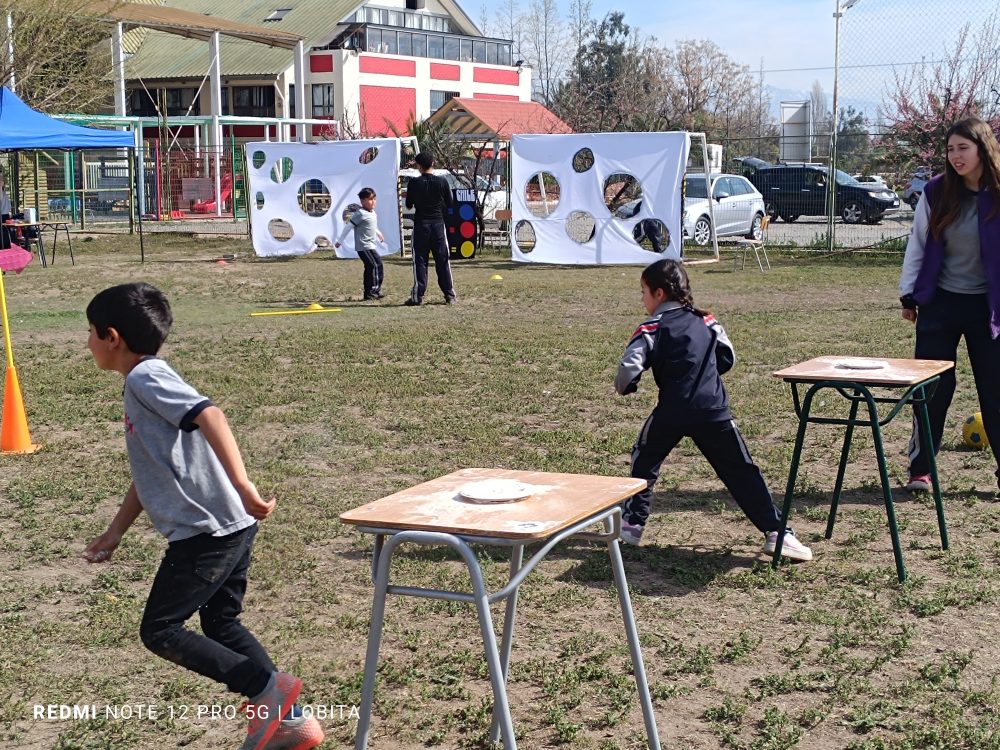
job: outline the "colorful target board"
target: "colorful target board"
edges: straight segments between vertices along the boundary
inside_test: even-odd
[[[477,245],[478,224],[476,220],[476,191],[472,189],[465,189],[455,188],[453,192],[454,205],[449,211],[445,219],[447,237],[450,253],[452,259],[465,259],[474,257]]]

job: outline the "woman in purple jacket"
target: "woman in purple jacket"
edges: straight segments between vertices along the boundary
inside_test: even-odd
[[[1000,145],[987,122],[972,116],[953,124],[946,133],[947,161],[945,172],[928,182],[916,208],[914,221],[904,258],[900,284],[902,317],[916,324],[915,358],[955,361],[959,340],[964,336],[980,402],[985,430],[996,460],[1000,442],[1000,246]],[[929,410],[934,454],[939,450],[947,412],[955,390],[955,369],[944,373],[929,404]],[[910,439],[908,491],[927,491],[930,487],[928,455],[915,428]]]

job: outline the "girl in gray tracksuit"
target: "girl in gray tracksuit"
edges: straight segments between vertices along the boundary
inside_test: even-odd
[[[716,318],[695,308],[686,271],[678,260],[660,260],[647,267],[641,275],[642,301],[650,318],[635,331],[621,359],[615,381],[616,391],[623,396],[635,392],[643,372],[650,368],[660,393],[656,407],[644,424],[632,452],[631,476],[647,480],[647,487],[624,502],[622,541],[638,544],[651,509],[653,489],[664,460],[684,436],[692,438],[751,522],[766,535],[765,551],[773,553],[781,518],[760,469],[753,461],[730,412],[728,398],[720,376],[736,363],[732,345]],[[811,551],[788,531],[784,537],[783,554],[791,559],[811,560]]]

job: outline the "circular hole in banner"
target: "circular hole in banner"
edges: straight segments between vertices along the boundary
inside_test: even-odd
[[[536,236],[533,227],[529,221],[522,220],[516,223],[513,236],[514,242],[518,249],[524,253],[529,253],[534,249],[536,242]]]
[[[253,152],[251,159],[251,163],[255,169],[259,169],[263,166],[266,161],[266,154],[262,151],[258,150]]]
[[[459,215],[462,220],[467,221],[471,221],[475,216],[475,209],[473,205],[468,203],[463,203],[459,208]]]
[[[605,203],[611,213],[621,218],[628,218],[617,213],[621,210],[627,211],[632,207],[627,204],[642,200],[642,187],[640,182],[632,175],[625,173],[613,173],[606,178],[603,186]],[[632,213],[638,212],[637,207]]]
[[[349,203],[344,209],[341,216],[342,220],[345,222],[349,221],[351,215],[355,212],[361,209],[361,205],[358,203]]]
[[[267,227],[269,232],[274,239],[283,242],[290,240],[294,234],[294,230],[291,224],[283,219],[277,218],[269,221]]]
[[[290,157],[280,157],[272,167],[270,173],[270,177],[273,182],[280,184],[286,182],[291,176],[293,169],[293,163]]]
[[[332,202],[329,190],[325,184],[319,179],[310,179],[303,183],[298,190],[297,200],[299,207],[303,212],[312,217],[322,217],[330,210]]]
[[[330,249],[333,243],[326,237],[322,235],[318,235],[314,240],[314,245],[317,250]]]
[[[258,191],[255,196],[255,204],[257,209],[262,210],[264,206],[265,202],[264,194],[262,192]]]
[[[463,238],[468,239],[472,238],[475,234],[476,229],[474,223],[469,221],[465,221],[460,224],[459,231]]]
[[[376,147],[369,147],[362,152],[359,158],[359,162],[362,164],[370,164],[377,156],[380,150]]]
[[[593,167],[595,161],[593,153],[591,149],[585,147],[576,152],[572,160],[573,169],[578,173],[584,173]]]
[[[568,236],[574,241],[581,244],[588,242],[594,237],[596,229],[596,223],[594,218],[590,213],[582,211],[573,211],[568,215],[565,225],[565,229]]]
[[[663,221],[654,218],[640,220],[633,228],[632,234],[635,241],[644,249],[659,253],[665,250],[670,244],[670,233]]]
[[[558,180],[551,172],[538,172],[527,181],[524,192],[525,200],[528,210],[536,217],[545,218],[552,214],[556,209],[559,203],[560,187]]]
[[[469,258],[473,256],[475,252],[475,245],[471,241],[467,241],[462,243],[460,247],[459,251],[462,257]]]

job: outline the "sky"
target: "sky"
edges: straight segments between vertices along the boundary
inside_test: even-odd
[[[599,20],[614,9],[624,11],[625,22],[667,47],[685,39],[708,39],[716,43],[732,60],[749,67],[754,74],[763,70],[763,82],[772,92],[772,107],[781,99],[807,98],[813,82],[818,80],[829,98],[833,92],[836,0],[592,0],[591,16]],[[839,83],[841,105],[855,103],[874,108],[896,71],[924,60],[940,59],[953,42],[963,24],[970,22],[975,26],[1000,9],[999,0],[883,0],[856,0],[856,4],[842,15],[840,26],[841,60]],[[570,0],[559,0],[564,16],[568,14]],[[523,8],[531,0],[519,0]]]

